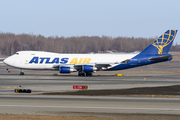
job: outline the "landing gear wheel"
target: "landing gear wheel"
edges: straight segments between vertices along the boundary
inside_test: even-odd
[[[91,72],[87,72],[86,75],[87,76],[92,76],[92,73]]]
[[[92,76],[92,72],[85,72],[87,73],[83,72],[79,72],[78,75],[79,76]]]
[[[87,71],[86,76],[89,76],[89,73]]]
[[[79,71],[78,74],[78,76],[83,76],[83,72],[81,71]]]
[[[23,73],[21,70],[20,75],[24,75],[24,71]]]
[[[78,73],[78,76],[82,76],[82,73]]]
[[[85,73],[82,73],[82,76],[85,76]]]

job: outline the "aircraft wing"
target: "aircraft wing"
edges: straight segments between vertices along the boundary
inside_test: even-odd
[[[63,66],[72,66],[76,69],[81,69],[83,65],[92,65],[98,68],[102,68],[102,67],[106,68],[109,67],[114,64],[119,64],[116,62],[112,62],[110,63],[89,63],[75,64],[67,64],[61,65],[63,64],[59,65],[61,64],[55,65],[54,64],[53,68],[57,68],[62,65]]]

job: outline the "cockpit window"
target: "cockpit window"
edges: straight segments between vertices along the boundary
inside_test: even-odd
[[[19,53],[15,53],[15,55],[19,55]]]

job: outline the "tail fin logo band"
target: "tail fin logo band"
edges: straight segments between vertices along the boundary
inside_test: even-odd
[[[158,54],[162,55],[163,51],[163,48],[171,43],[174,39],[177,31],[175,30],[169,30],[166,32],[152,43],[152,45],[156,47],[158,50]]]

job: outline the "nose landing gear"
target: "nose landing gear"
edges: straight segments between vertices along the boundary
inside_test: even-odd
[[[24,75],[24,72],[22,71],[20,71],[20,75]]]

